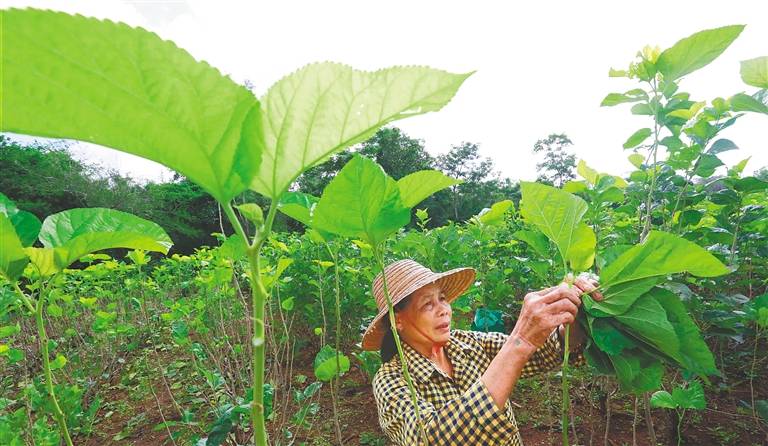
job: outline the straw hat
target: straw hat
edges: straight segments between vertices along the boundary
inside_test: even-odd
[[[387,287],[393,306],[401,301],[417,290],[428,284],[437,283],[445,294],[449,303],[465,292],[475,279],[475,270],[471,268],[458,268],[440,273],[436,273],[409,258],[389,264],[384,270],[387,280]],[[383,321],[388,312],[383,286],[382,274],[380,272],[375,278],[372,285],[372,291],[379,311],[363,335],[362,344],[363,350],[377,350],[381,348],[381,343],[386,330],[390,329]]]

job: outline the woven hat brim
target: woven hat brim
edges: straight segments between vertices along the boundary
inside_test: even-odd
[[[393,306],[413,292],[423,287],[432,283],[438,283],[446,296],[446,300],[451,303],[466,291],[474,281],[476,274],[474,269],[465,267],[453,269],[442,273],[436,273],[414,283],[409,292],[404,294],[399,300],[393,302]],[[369,325],[363,336],[362,345],[362,350],[379,350],[386,330],[391,329],[381,322],[388,313],[388,308],[385,307],[380,311]]]

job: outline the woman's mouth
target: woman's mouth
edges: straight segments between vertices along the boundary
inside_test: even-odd
[[[440,324],[435,328],[439,331],[449,331],[450,325],[450,323],[446,322],[447,323]]]

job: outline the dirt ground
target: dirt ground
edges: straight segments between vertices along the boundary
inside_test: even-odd
[[[123,401],[128,403],[123,411],[114,411],[107,417],[106,409],[101,409],[92,435],[83,445],[88,446],[123,445],[142,446],[173,445],[165,428],[155,428],[159,423],[179,421],[179,413],[166,387],[158,382],[153,392],[138,401],[125,390],[118,390],[118,386],[111,386],[111,392],[101,398],[105,401]],[[750,392],[748,382],[741,382],[727,392],[716,393],[708,392],[708,408],[703,411],[686,414],[682,445],[718,445],[739,446],[768,445],[768,429],[756,423],[749,412],[740,408],[739,400],[750,400]],[[635,427],[635,440],[633,443],[633,397],[617,395],[610,402],[610,429],[606,436],[606,411],[604,399],[595,398],[597,384],[574,381],[572,391],[574,415],[577,421],[576,435],[570,434],[571,445],[650,445],[648,427],[641,409]],[[520,406],[516,412],[525,446],[561,445],[559,422],[559,378],[552,378],[548,380],[532,378],[520,385],[514,402]],[[340,394],[339,416],[344,445],[390,445],[378,424],[376,408],[370,385],[362,371],[354,367],[343,379]],[[307,420],[312,424],[310,430],[298,430],[294,445],[335,445],[334,420],[329,388],[325,385],[315,399],[320,405],[319,413]],[[676,419],[672,412],[653,408],[651,417],[659,445],[676,445]],[[768,379],[754,384],[764,399],[768,383]],[[312,370],[308,367],[299,367],[294,373],[312,376]],[[278,438],[278,432],[270,432],[270,439]],[[240,439],[248,435],[240,432]],[[541,398],[550,394],[552,398]]]

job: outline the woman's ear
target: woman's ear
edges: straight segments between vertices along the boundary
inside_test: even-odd
[[[396,314],[395,319],[396,317],[396,328],[399,332],[400,331],[403,329],[401,318]]]

